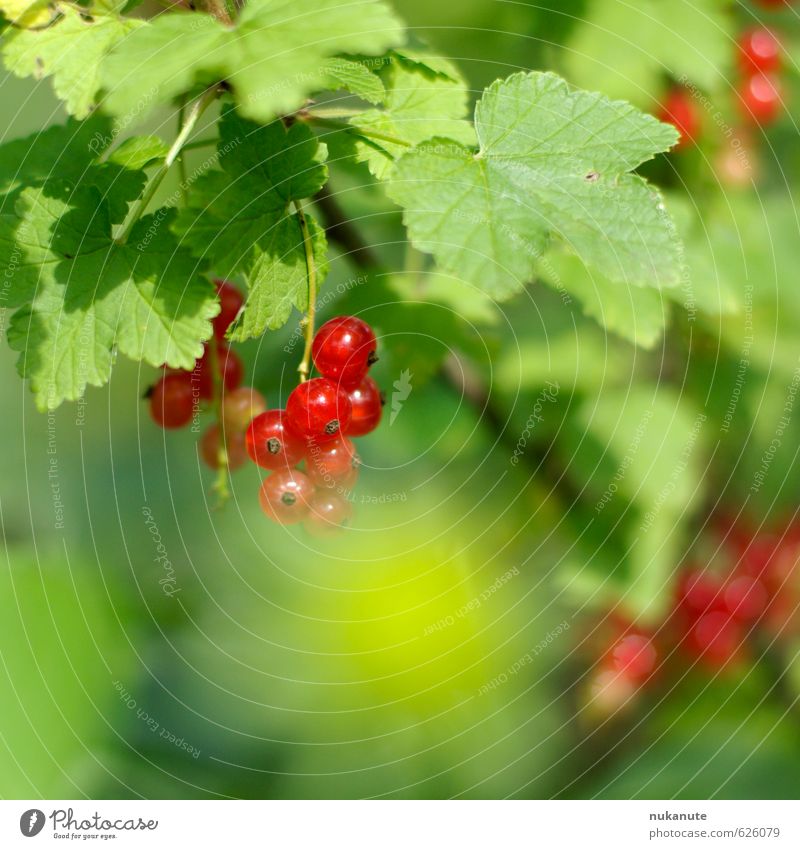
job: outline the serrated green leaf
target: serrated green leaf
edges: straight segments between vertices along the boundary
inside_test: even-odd
[[[165,158],[170,148],[157,136],[136,136],[127,139],[113,151],[107,161],[116,164],[128,169],[142,169]]]
[[[670,3],[659,0],[639,0],[634,4],[620,0],[594,0],[576,28],[564,52],[566,75],[574,84],[598,90],[611,97],[624,98],[640,105],[650,107],[652,95],[662,87],[665,74],[669,74],[676,80],[684,79],[709,91],[727,88],[734,54],[731,47],[734,36],[734,24],[728,0],[676,0]]]
[[[631,286],[612,282],[601,275],[593,272],[576,256],[563,253],[550,252],[547,262],[541,264],[541,278],[558,291],[566,292],[576,297],[581,303],[585,314],[593,318],[602,326],[634,344],[651,349],[663,335],[667,319],[666,306],[663,294],[657,290]]]
[[[329,87],[333,89],[340,88],[350,92],[367,101],[374,104],[381,103],[384,99],[386,94],[384,86],[379,76],[368,67],[363,62],[343,57],[334,57],[325,64],[325,70],[330,79]]]
[[[387,91],[383,109],[368,110],[352,119],[351,124],[357,129],[379,133],[383,136],[400,140],[404,144],[395,144],[384,138],[358,143],[358,159],[367,162],[371,172],[381,180],[387,177],[395,159],[404,153],[408,147],[437,136],[449,138],[469,146],[476,144],[475,131],[466,119],[468,107],[468,91],[454,66],[445,59],[428,57],[429,65],[400,53],[392,52],[389,62],[381,72]]]
[[[200,86],[226,80],[243,115],[263,123],[300,108],[309,95],[330,85],[325,61],[340,53],[380,54],[403,41],[403,28],[388,6],[379,0],[358,0],[344,5],[336,0],[250,0],[242,10],[234,26],[228,28],[207,14],[165,13],[132,34],[114,49],[104,63],[104,80],[108,93],[103,105],[114,114],[126,114],[165,103]]]
[[[531,279],[551,236],[558,237],[568,248],[612,281],[639,286],[666,287],[679,283],[679,246],[675,231],[658,193],[628,170],[676,143],[676,130],[626,105],[589,92],[571,90],[555,74],[518,74],[490,86],[476,107],[476,128],[480,145],[479,153],[447,139],[433,139],[403,156],[395,165],[387,193],[404,208],[404,219],[414,246],[435,256],[441,269],[476,284],[498,300],[515,294]]]
[[[82,122],[70,118],[65,124],[51,127],[23,138],[0,145],[0,192],[9,193],[19,186],[43,181],[53,178],[79,182],[87,168],[103,153],[113,140],[112,123],[106,116],[94,115]]]
[[[219,309],[210,285],[196,274],[196,264],[189,254],[179,249],[169,229],[170,212],[147,217],[136,224],[126,245],[115,244],[111,236],[112,220],[108,202],[95,187],[71,192],[48,183],[43,189],[24,189],[17,200],[16,214],[20,222],[17,232],[21,266],[39,271],[30,303],[14,313],[8,332],[10,346],[21,353],[19,364],[21,373],[28,378],[40,409],[52,409],[63,401],[79,398],[87,385],[101,386],[110,378],[115,348],[135,360],[189,370],[202,351],[202,341],[211,335],[210,320]]]
[[[38,79],[51,76],[55,93],[63,101],[68,112],[78,118],[85,118],[93,107],[101,82],[100,66],[105,54],[145,22],[135,19],[123,19],[113,14],[100,14],[90,18],[64,5],[57,20],[48,28],[32,30],[15,30],[4,38],[2,52],[3,62],[11,72],[20,77],[32,76]]]
[[[264,127],[242,119],[234,109],[228,109],[220,120],[219,161],[222,170],[210,172],[194,184],[188,207],[181,211],[176,227],[184,242],[197,256],[210,258],[217,273],[224,277],[244,275],[249,292],[244,312],[231,332],[231,339],[242,340],[259,335],[267,328],[277,328],[287,321],[293,305],[306,309],[308,284],[304,242],[297,217],[288,213],[290,204],[316,194],[327,180],[326,151],[305,124],[297,123],[286,129],[279,120]],[[325,236],[315,229],[315,244],[320,283],[324,276]]]
[[[293,214],[281,217],[273,228],[260,239],[258,251],[254,253],[254,260],[247,273],[248,293],[245,309],[238,318],[229,335],[236,342],[259,336],[267,329],[276,329],[286,323],[294,306],[303,313],[308,309],[308,267],[304,239],[298,216]],[[318,281],[322,282],[327,273],[326,257],[327,247],[324,231],[310,216],[306,215],[312,243]]]

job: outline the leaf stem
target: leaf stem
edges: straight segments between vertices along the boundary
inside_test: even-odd
[[[315,329],[315,324],[317,289],[317,271],[313,248],[313,244],[307,220],[301,204],[294,200],[294,206],[299,220],[302,233],[306,257],[308,281],[308,310],[303,322],[305,337],[305,343],[303,357],[298,368],[301,383],[307,381],[310,370],[311,353]]]
[[[408,148],[414,147],[411,143],[396,136],[351,125],[346,121],[325,117],[311,111],[305,110],[297,114],[297,119],[323,127],[331,128],[372,139]]]
[[[143,214],[153,198],[164,178],[178,157],[202,114],[218,95],[217,86],[209,89],[190,106],[182,127],[166,156],[164,161],[153,175],[144,192],[132,209],[121,231],[116,240],[117,244],[122,245],[126,243],[136,223]]]

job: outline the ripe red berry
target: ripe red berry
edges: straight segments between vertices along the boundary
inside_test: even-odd
[[[775,121],[780,114],[782,103],[780,81],[774,76],[758,72],[745,79],[740,92],[740,106],[743,116],[748,120],[760,125],[767,125]]]
[[[225,392],[232,391],[240,385],[243,377],[244,371],[241,361],[235,352],[223,345],[217,344],[216,354],[218,362],[219,373],[222,380],[222,386]],[[196,361],[195,368],[192,373],[193,377],[199,384],[200,397],[207,401],[213,399],[214,391],[213,375],[210,364],[212,355],[207,344],[202,358]]]
[[[348,389],[358,384],[364,378],[370,365],[376,361],[376,338],[370,326],[356,317],[342,316],[329,320],[318,330],[313,341],[312,356],[317,369],[324,376]]]
[[[757,620],[765,611],[769,600],[767,590],[759,580],[746,576],[741,576],[731,581],[725,589],[724,600],[726,608],[735,619],[744,622],[751,622]]]
[[[781,44],[772,31],[764,27],[754,27],[745,31],[739,40],[740,58],[743,70],[748,75],[758,71],[766,73],[777,71],[781,65]]]
[[[203,460],[211,469],[218,469],[219,463],[220,430],[218,424],[212,424],[205,430],[200,442],[200,452]],[[227,460],[227,465],[230,470],[234,470],[242,466],[247,458],[244,434],[239,431],[228,431],[226,434],[225,445]]]
[[[323,536],[334,534],[341,530],[349,521],[352,516],[352,506],[350,502],[338,494],[329,492],[318,492],[311,501],[308,514],[304,522],[304,526],[312,535]]]
[[[671,123],[680,133],[681,137],[678,143],[678,148],[684,148],[695,142],[700,130],[700,113],[699,108],[687,89],[679,87],[673,87],[667,94],[661,105],[658,115],[659,119],[667,123]]]
[[[288,427],[285,411],[274,409],[262,413],[254,418],[247,429],[245,440],[247,453],[256,464],[269,470],[285,470],[294,466],[303,459],[305,452],[305,441]]]
[[[336,384],[326,378],[315,378],[299,384],[289,396],[286,407],[286,412],[290,428],[306,439],[321,443],[335,439],[341,433],[346,433],[352,419],[352,405],[347,393]]]
[[[244,432],[255,417],[266,411],[267,405],[263,395],[256,390],[249,387],[239,387],[225,394],[222,404],[222,418],[226,433],[233,432]]]
[[[320,445],[314,442],[309,443],[306,454],[306,465],[307,473],[316,486],[323,488],[335,488],[350,489],[355,482],[359,460],[352,442],[344,436]]]
[[[362,382],[348,393],[352,409],[352,420],[346,431],[347,435],[353,437],[362,436],[371,432],[377,427],[381,420],[383,404],[383,396],[376,382],[367,375]]]
[[[692,570],[683,576],[679,585],[679,604],[688,615],[693,618],[722,607],[723,599],[722,581],[713,573],[701,570]]]
[[[193,412],[195,408],[195,393],[192,386],[191,374],[187,372],[172,372],[164,375],[154,386],[149,396],[150,410],[151,416],[155,423],[164,428],[171,429],[183,427],[191,421]]]
[[[263,511],[268,517],[281,524],[293,524],[303,520],[307,514],[315,491],[312,483],[306,475],[296,470],[286,470],[272,473],[263,481],[259,493],[260,504]]]
[[[614,647],[612,653],[614,667],[617,672],[635,682],[639,682],[647,678],[655,667],[657,656],[656,650],[651,640],[645,636],[638,634],[629,634],[621,639]]]
[[[700,617],[691,632],[691,640],[692,646],[701,657],[713,666],[722,666],[734,658],[743,642],[743,634],[740,625],[732,619],[728,613],[718,612],[712,612]]]
[[[221,307],[220,313],[213,320],[214,333],[218,341],[223,340],[228,329],[237,316],[244,302],[242,295],[234,285],[224,280],[214,280]]]

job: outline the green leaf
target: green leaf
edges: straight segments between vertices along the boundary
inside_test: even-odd
[[[404,219],[414,246],[435,256],[441,269],[477,285],[499,300],[517,293],[533,276],[552,235],[611,281],[638,286],[667,287],[679,283],[679,247],[674,228],[657,192],[627,171],[676,143],[676,130],[626,105],[589,92],[571,90],[555,74],[518,74],[491,86],[476,107],[476,128],[481,150],[477,153],[453,141],[435,138],[403,156],[393,168],[388,195],[404,208]]]
[[[371,103],[381,103],[386,95],[385,89],[380,77],[367,67],[364,62],[342,57],[335,57],[326,63],[325,70],[330,79],[328,86],[332,89],[340,88],[350,92]]]
[[[28,378],[40,409],[52,409],[65,400],[78,399],[87,385],[101,386],[109,380],[116,349],[135,360],[189,370],[202,352],[202,341],[211,335],[210,321],[219,309],[209,284],[197,276],[195,262],[187,252],[180,250],[168,227],[171,213],[163,210],[136,223],[127,244],[121,246],[112,240],[112,218],[108,202],[95,187],[72,192],[49,183],[42,189],[24,189],[16,202],[18,275],[32,272],[36,277],[30,302],[14,314],[8,332],[10,346],[21,353],[19,364],[22,375]]]
[[[108,161],[128,169],[139,170],[162,160],[166,157],[169,147],[157,136],[136,136],[127,139],[109,155]]]
[[[466,118],[468,107],[468,91],[456,68],[448,60],[426,56],[427,64],[400,53],[392,52],[388,65],[381,72],[387,91],[384,108],[366,111],[350,121],[356,129],[396,138],[405,144],[395,144],[382,138],[358,143],[358,158],[368,163],[371,172],[380,179],[386,179],[395,159],[404,153],[408,147],[436,136],[446,137],[468,145],[476,145],[475,132]]]
[[[303,313],[308,309],[308,270],[304,239],[298,215],[284,215],[270,232],[261,237],[258,248],[254,253],[254,261],[247,274],[249,290],[245,307],[229,335],[236,342],[259,336],[267,329],[276,329],[286,323],[294,306]],[[324,230],[306,213],[317,270],[317,280],[320,285],[327,273],[326,257],[327,247]]]
[[[0,145],[0,192],[9,193],[20,186],[55,178],[79,182],[88,166],[100,156],[113,141],[112,121],[104,116],[94,115],[87,120],[80,122],[72,118],[62,125],[53,126],[29,136]]]
[[[377,0],[358,0],[344,5],[337,0],[250,0],[242,10],[234,26],[228,28],[207,14],[163,13],[120,43],[105,60],[103,77],[108,93],[103,105],[114,114],[137,114],[200,87],[226,80],[243,115],[263,123],[298,109],[309,95],[331,84],[326,60],[340,53],[380,54],[403,40],[403,27],[386,4]]]
[[[588,268],[578,257],[564,253],[551,252],[541,266],[542,279],[554,288],[574,296],[581,302],[584,312],[608,330],[635,344],[645,348],[653,348],[662,336],[666,325],[667,314],[664,296],[658,290],[641,288],[613,282]]]
[[[456,278],[440,273],[432,272],[423,274],[395,275],[387,282],[391,289],[406,302],[431,303],[438,304],[447,308],[467,322],[487,326],[494,326],[500,324],[500,313],[496,304],[483,291]]]
[[[290,204],[316,194],[327,180],[326,151],[305,124],[295,123],[287,130],[279,120],[264,127],[242,119],[234,109],[228,109],[221,118],[218,153],[221,170],[208,173],[194,184],[187,208],[181,211],[176,227],[186,245],[199,257],[210,257],[217,274],[228,278],[242,273],[246,280],[249,292],[244,312],[231,332],[231,338],[241,341],[261,334],[267,328],[277,328],[288,320],[293,305],[302,310],[307,308],[308,281],[305,248],[298,217],[289,213]],[[311,223],[320,283],[326,272],[324,234]]]
[[[706,417],[688,408],[678,395],[670,388],[662,388],[654,393],[652,389],[626,389],[605,392],[584,405],[580,414],[584,425],[607,450],[617,465],[616,490],[639,505],[644,515],[642,534],[648,533],[647,523],[665,513],[675,519],[692,508],[702,495],[703,470],[702,443]]]
[[[143,21],[135,19],[123,19],[113,14],[99,14],[90,18],[67,6],[60,6],[60,17],[50,27],[33,30],[15,30],[4,38],[2,53],[4,63],[11,72],[20,77],[32,76],[38,79],[51,76],[55,94],[64,101],[68,112],[78,118],[85,118],[93,107],[101,82],[101,62],[109,49],[127,37],[131,32],[144,25]]]
[[[684,79],[709,91],[724,90],[728,85],[734,53],[730,47],[734,38],[734,22],[728,0],[641,0],[634,4],[620,0],[593,0],[563,52],[567,78],[576,85],[596,89],[611,97],[623,98],[648,107],[653,93],[662,89],[665,72],[677,80]]]

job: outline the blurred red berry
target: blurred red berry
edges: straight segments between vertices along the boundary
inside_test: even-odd
[[[743,575],[732,580],[726,587],[724,593],[724,600],[726,608],[733,617],[742,622],[752,622],[760,618],[766,609],[769,598],[766,588],[758,579]]]
[[[740,98],[740,108],[744,118],[758,125],[765,126],[774,122],[779,116],[782,106],[782,87],[777,77],[760,72],[756,72],[744,80],[739,94]]]
[[[228,329],[237,316],[244,302],[243,298],[237,287],[230,282],[218,279],[214,281],[221,307],[220,312],[213,320],[214,333],[218,341],[223,340]]]
[[[764,27],[754,27],[745,31],[739,40],[740,58],[744,72],[748,75],[758,71],[766,73],[777,71],[781,65],[781,46],[779,41],[772,31]]]
[[[163,376],[155,385],[150,392],[149,397],[150,414],[154,422],[165,429],[173,429],[183,427],[191,421],[194,408],[195,394],[193,390],[191,374],[187,372],[171,372]]]
[[[699,135],[701,122],[699,107],[688,90],[681,87],[675,87],[668,92],[658,111],[658,116],[661,121],[672,124],[679,132],[681,136],[677,148],[684,148],[694,143]]]
[[[743,643],[743,632],[740,625],[727,613],[721,612],[710,612],[700,617],[694,626],[690,634],[691,646],[703,660],[715,667],[722,667],[735,657]]]
[[[629,634],[617,642],[612,651],[613,662],[615,670],[635,682],[640,682],[647,678],[654,670],[657,658],[657,653],[652,641],[646,636],[639,634]]]

